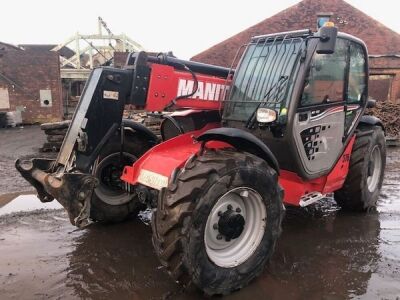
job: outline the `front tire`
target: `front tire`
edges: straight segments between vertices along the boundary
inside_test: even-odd
[[[335,199],[338,204],[343,210],[357,212],[366,212],[376,207],[376,206],[383,180],[386,161],[386,149],[384,133],[380,126],[362,126],[360,128],[353,147],[350,162],[349,170],[343,187],[335,193]]]
[[[232,150],[209,150],[201,156],[191,159],[178,174],[175,181],[166,189],[161,192],[157,209],[152,219],[153,233],[153,244],[160,259],[174,279],[185,285],[191,282],[208,295],[225,295],[242,288],[263,271],[265,264],[272,254],[281,229],[281,223],[283,216],[282,191],[279,186],[277,173],[263,160],[251,154],[236,152]]]
[[[104,147],[99,155],[93,168],[93,174],[99,181],[99,186],[95,188],[91,200],[91,205],[90,216],[92,220],[99,222],[120,222],[131,216],[135,216],[140,210],[144,208],[142,203],[138,200],[135,194],[128,194],[123,188],[123,182],[119,179],[125,165],[131,165],[152,146],[147,139],[135,133],[126,134],[124,141],[123,152],[123,163],[120,162],[120,153],[121,143],[120,134],[116,133]]]

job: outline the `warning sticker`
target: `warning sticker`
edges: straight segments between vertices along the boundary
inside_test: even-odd
[[[168,186],[168,177],[159,174],[154,172],[143,169],[140,172],[138,179],[138,182],[155,189],[160,190],[163,188]]]
[[[106,99],[114,100],[118,100],[119,96],[119,92],[115,91],[110,91],[104,90],[103,93],[103,98]]]

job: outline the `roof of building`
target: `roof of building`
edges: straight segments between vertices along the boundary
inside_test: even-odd
[[[225,66],[230,66],[238,49],[245,44],[254,36],[258,35],[302,29],[316,29],[317,14],[323,12],[329,12],[333,13],[331,20],[334,21],[339,30],[356,36],[366,42],[370,55],[387,55],[400,54],[400,35],[346,2],[342,0],[332,0],[328,1],[312,0],[303,0],[303,1],[249,28],[194,56],[192,60],[213,64]]]
[[[21,49],[14,45],[2,42],[0,42],[0,50],[21,50]]]
[[[20,44],[19,46],[23,49],[29,51],[38,51],[40,52],[45,51],[49,51],[57,46],[58,45],[52,44]],[[59,50],[56,52],[60,53],[58,54],[66,58],[69,58],[76,54],[75,53],[75,52],[69,48],[64,46]]]

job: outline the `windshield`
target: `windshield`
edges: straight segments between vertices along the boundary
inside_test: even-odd
[[[291,85],[293,71],[298,63],[304,43],[304,38],[284,38],[272,37],[260,39],[249,45],[239,67],[236,71],[234,81],[231,88],[231,92],[224,108],[224,118],[227,119],[244,121],[248,119],[256,108],[262,101],[262,106],[272,108],[279,112],[282,104],[286,104],[284,100],[286,99]]]

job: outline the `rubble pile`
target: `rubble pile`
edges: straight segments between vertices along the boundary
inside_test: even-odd
[[[386,135],[389,137],[400,137],[400,103],[397,104],[389,102],[377,102],[375,107],[367,110],[366,115],[373,115],[381,119],[385,127],[386,131]]]

